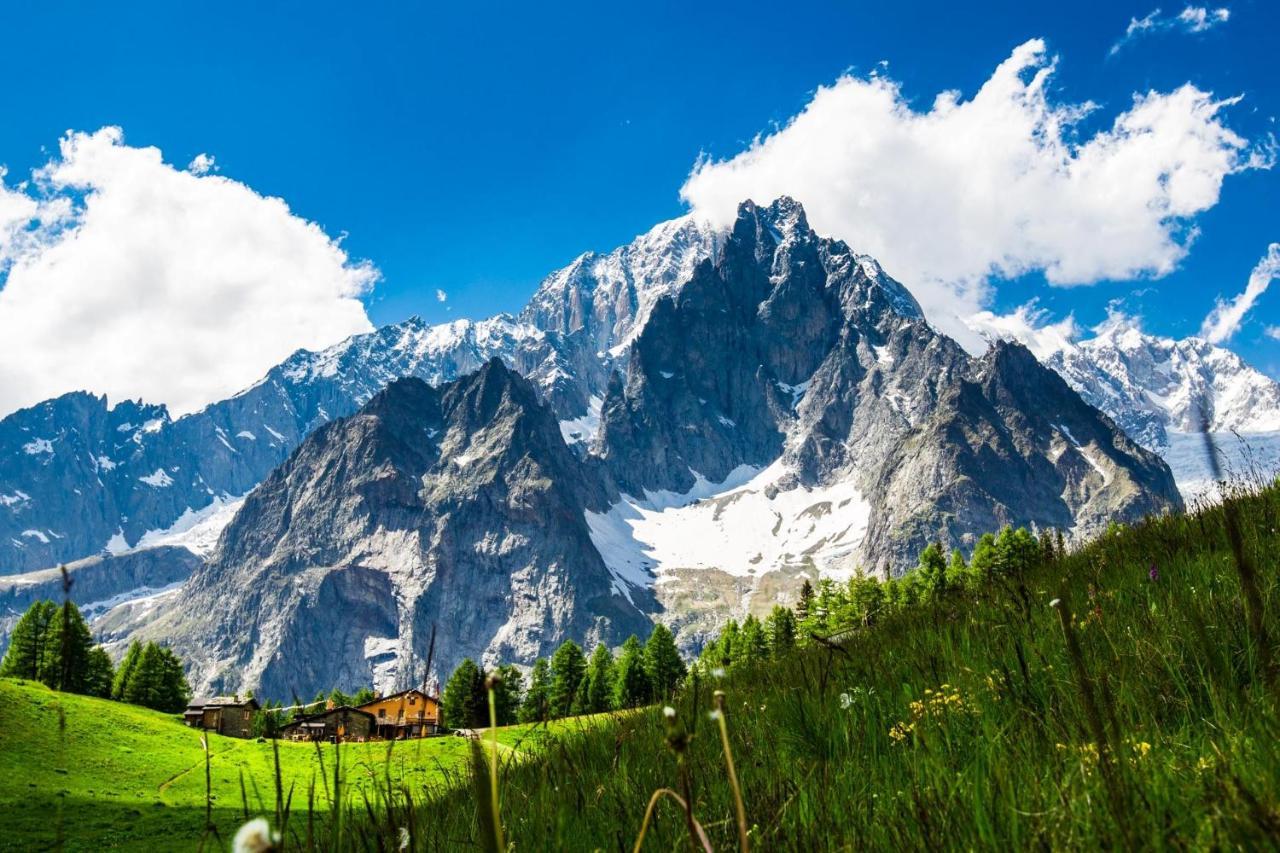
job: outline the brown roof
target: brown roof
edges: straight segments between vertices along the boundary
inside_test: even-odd
[[[411,693],[415,693],[439,704],[439,697],[433,696],[418,688],[411,688],[394,693],[377,697],[357,707],[362,708],[394,699]]]
[[[351,706],[338,706],[320,712],[295,719],[282,727],[285,729],[296,726],[303,726],[326,717],[342,712],[355,713],[368,717],[371,721],[375,719],[373,715],[367,712]]]
[[[255,710],[261,708],[256,700],[251,697],[243,700],[233,696],[218,696],[214,697],[194,698],[188,703],[187,712],[208,708],[229,707],[233,708],[244,707],[249,707]]]

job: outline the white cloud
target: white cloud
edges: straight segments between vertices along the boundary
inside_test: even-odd
[[[191,162],[188,166],[188,171],[196,175],[204,175],[217,169],[215,158],[207,153],[199,153]]]
[[[1201,336],[1213,344],[1222,343],[1234,335],[1242,324],[1246,315],[1272,282],[1280,277],[1280,243],[1271,243],[1267,253],[1252,270],[1245,289],[1229,302],[1219,298],[1214,308],[1205,319],[1202,325]]]
[[[1054,353],[1067,349],[1080,337],[1081,331],[1072,315],[1058,322],[1049,322],[1047,312],[1039,308],[1034,300],[1015,309],[1011,314],[999,315],[987,310],[977,312],[966,318],[967,325],[986,340],[1017,340],[1027,346],[1037,358],[1043,360]]]
[[[1269,325],[1264,328],[1264,333],[1270,338],[1274,340],[1280,341],[1280,326],[1274,325]]]
[[[878,258],[889,272],[913,289],[931,320],[972,348],[981,344],[959,319],[988,305],[991,278],[1042,270],[1053,285],[1071,285],[1167,274],[1178,265],[1195,234],[1194,217],[1217,203],[1223,178],[1235,172],[1272,165],[1272,149],[1256,149],[1222,123],[1220,113],[1235,100],[1221,101],[1189,84],[1169,93],[1135,94],[1131,107],[1115,117],[1110,127],[1077,142],[1078,123],[1097,105],[1053,103],[1047,89],[1056,64],[1038,39],[1017,47],[969,101],[955,91],[939,94],[929,110],[915,110],[896,82],[875,74],[865,78],[846,76],[818,90],[808,105],[783,128],[753,142],[747,150],[726,161],[701,160],[680,192],[698,213],[716,222],[728,222],[741,199],[765,202],[785,193],[802,201],[815,228]]]
[[[442,289],[438,289],[435,291],[435,295],[438,302],[442,303],[446,302],[448,298],[448,294]]]
[[[1187,5],[1177,16],[1164,16],[1161,9],[1157,8],[1142,18],[1131,18],[1124,35],[1110,50],[1110,55],[1115,55],[1124,47],[1137,38],[1151,33],[1176,30],[1187,33],[1201,33],[1227,22],[1230,17],[1230,9],[1225,7],[1213,8]]]
[[[299,347],[317,348],[371,327],[359,297],[373,285],[378,274],[370,264],[356,263],[315,224],[293,215],[281,199],[265,197],[226,177],[176,169],[164,162],[160,150],[126,146],[119,128],[105,128],[95,133],[69,133],[61,140],[59,155],[34,173],[33,182],[0,189],[0,414],[77,388],[107,394],[112,401],[132,396],[168,404],[180,414],[240,390]]]

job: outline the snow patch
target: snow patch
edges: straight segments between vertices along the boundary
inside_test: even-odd
[[[200,556],[209,555],[214,549],[221,532],[234,517],[244,500],[244,496],[236,497],[223,495],[215,498],[211,504],[199,510],[188,509],[168,528],[161,530],[150,530],[144,533],[133,550],[163,546],[182,546]]]
[[[646,492],[644,500],[627,496],[605,513],[586,512],[591,538],[615,581],[615,589],[630,600],[629,588],[661,583],[663,574],[676,569],[717,569],[741,578],[780,566],[814,564],[823,575],[845,577],[854,571],[851,558],[865,536],[870,518],[870,505],[849,481],[813,488],[798,486],[776,491],[789,473],[781,460],[763,470],[742,465],[723,482],[715,485],[695,473],[696,486],[684,494]]]
[[[104,455],[100,455],[95,458],[98,469],[105,471],[110,471],[115,469],[118,465],[112,460]]]
[[[20,490],[15,490],[14,494],[4,494],[0,493],[0,506],[10,507],[20,503],[24,503],[30,501],[30,496]]]
[[[176,590],[183,585],[184,581],[179,581],[160,587],[141,586],[131,590],[100,600],[81,605],[80,609],[85,616],[91,618],[102,614],[118,606],[128,603],[138,604],[153,601],[157,597]]]
[[[21,536],[28,538],[33,538],[37,539],[44,544],[48,544],[50,540],[48,536],[41,531],[33,529],[23,530]]]
[[[161,467],[151,474],[137,478],[142,482],[156,488],[166,488],[172,485],[174,481]]]
[[[24,452],[28,455],[53,454],[54,450],[51,440],[42,438],[38,438],[23,445]]]
[[[256,435],[249,431],[243,430],[238,432],[236,437],[252,441],[256,441]]]
[[[105,545],[103,549],[105,552],[116,556],[130,552],[130,548],[124,535],[122,529],[118,530]]]
[[[559,425],[562,436],[567,444],[583,443],[588,444],[594,441],[600,426],[603,399],[599,395],[594,395],[589,398],[587,412],[577,418],[559,421]]]

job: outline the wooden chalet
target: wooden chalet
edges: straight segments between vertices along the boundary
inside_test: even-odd
[[[222,696],[193,699],[183,714],[184,722],[188,726],[218,733],[226,736],[246,738],[252,736],[253,714],[261,708],[253,697],[242,700],[237,696]]]
[[[439,699],[418,689],[410,689],[376,699],[360,706],[358,710],[371,714],[375,720],[375,735],[380,738],[395,739],[422,737],[439,733],[441,716]]]
[[[349,706],[330,707],[318,713],[301,717],[282,727],[280,734],[285,739],[297,741],[364,741],[374,736],[375,717],[372,713]]]

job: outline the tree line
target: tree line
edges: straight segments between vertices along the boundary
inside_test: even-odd
[[[0,676],[38,681],[56,690],[116,700],[171,713],[182,712],[191,696],[182,663],[172,651],[155,643],[133,642],[117,669],[104,648],[94,642],[87,624],[77,606],[69,600],[60,605],[50,600],[34,601],[15,626],[4,659],[0,663]]]
[[[808,578],[804,579],[794,608],[776,606],[763,622],[750,614],[741,624],[729,619],[715,639],[704,646],[695,665],[703,672],[749,667],[787,654],[794,647],[810,644],[814,636],[823,637],[852,627],[868,625],[891,614],[958,595],[972,594],[994,583],[1016,579],[1037,563],[1054,561],[1066,553],[1061,532],[1043,531],[1038,537],[1026,529],[1007,526],[997,534],[985,533],[977,542],[969,559],[957,548],[948,555],[939,543],[931,543],[920,552],[917,565],[902,575],[884,581],[859,573],[843,585],[824,578],[815,586]]]
[[[659,623],[644,644],[635,634],[626,639],[617,658],[605,644],[598,644],[589,657],[577,643],[569,639],[558,648],[550,659],[538,658],[526,678],[516,666],[507,663],[486,673],[472,658],[464,659],[448,679],[441,698],[443,724],[453,728],[478,728],[490,725],[488,688],[493,688],[496,724],[507,725],[519,722],[538,722],[570,716],[638,707],[670,697],[685,679],[686,668],[669,629]]]

